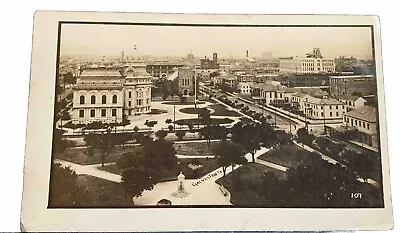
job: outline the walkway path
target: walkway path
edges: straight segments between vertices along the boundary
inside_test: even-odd
[[[274,163],[259,159],[256,159],[256,163],[258,163],[269,167],[275,169],[285,172],[289,169],[288,168]]]
[[[105,171],[103,171],[96,168],[100,165],[99,164],[95,165],[88,165],[86,166],[66,161],[58,159],[53,160],[55,163],[59,163],[64,167],[69,167],[77,173],[75,174],[84,174],[88,175],[107,180],[118,183],[122,182],[121,181],[121,176],[116,174]]]
[[[323,159],[329,162],[329,163],[336,164],[339,162],[335,160],[328,156],[327,156],[320,152],[310,147],[309,146],[302,143],[299,143],[295,141],[293,141],[294,143],[295,144],[300,147],[305,149],[306,150],[310,152],[314,152],[318,153],[321,157]]]

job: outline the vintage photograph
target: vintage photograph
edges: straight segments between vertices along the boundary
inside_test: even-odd
[[[374,41],[374,28],[370,25],[262,25],[87,22],[67,21],[59,23],[58,30],[55,95],[48,208],[171,208],[175,207],[272,208],[384,208],[381,142],[379,122],[377,77]]]

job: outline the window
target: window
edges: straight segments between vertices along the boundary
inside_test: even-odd
[[[344,107],[346,106],[342,105],[342,109],[346,108]]]
[[[148,99],[146,99],[146,104],[148,105],[150,100]]]
[[[336,109],[338,109],[338,106],[336,106]]]
[[[128,98],[131,98],[131,91],[129,91],[128,94]]]
[[[363,128],[365,128],[365,122],[363,122]]]
[[[332,106],[329,106],[330,109],[332,109]]]
[[[102,104],[106,104],[106,95],[103,95],[102,98]]]
[[[351,126],[353,126],[353,119],[351,119]]]
[[[96,102],[96,98],[93,94],[91,97],[91,104],[95,104]]]
[[[330,117],[332,117],[332,112],[330,112]]]
[[[323,106],[321,106],[321,109],[323,109]]]
[[[359,127],[361,127],[361,121],[359,121]]]
[[[324,113],[322,111],[321,114],[322,118],[324,115]]]
[[[116,116],[116,109],[112,109],[112,116]]]
[[[79,117],[84,117],[84,110],[79,110]]]
[[[336,116],[339,116],[339,112],[336,112]]]
[[[80,97],[80,104],[85,104],[85,98],[82,94]]]
[[[117,103],[117,95],[113,95],[112,99],[112,103]]]
[[[130,108],[131,104],[131,101],[128,101],[128,105]]]
[[[90,117],[95,117],[95,110],[93,109],[91,110],[90,111]]]
[[[106,117],[106,109],[102,109],[101,111],[101,115],[102,117]]]
[[[370,129],[369,123],[367,123],[367,129]]]

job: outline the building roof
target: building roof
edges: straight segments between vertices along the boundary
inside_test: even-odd
[[[346,116],[356,118],[365,121],[373,123],[377,122],[376,121],[376,108],[364,105],[358,108],[344,114]]]
[[[356,101],[361,98],[362,100],[367,101],[361,97],[357,96],[347,95],[342,96],[340,99],[343,100],[354,101],[352,102]]]
[[[277,86],[274,85],[269,83],[264,83],[260,86],[260,90],[261,89],[265,91],[275,91],[277,90]]]
[[[300,93],[302,92],[298,92],[293,95],[293,96],[301,98],[307,95],[308,94]]]
[[[252,83],[248,82],[239,82],[238,85],[247,85],[252,86]]]
[[[96,79],[111,78],[121,78],[122,76],[118,69],[99,68],[88,68],[84,70],[83,70],[80,76],[80,78],[88,79],[92,79],[92,78]]]

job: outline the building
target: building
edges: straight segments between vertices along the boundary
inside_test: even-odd
[[[331,98],[318,98],[310,95],[306,95],[302,97],[301,105],[301,109],[307,118],[314,119],[318,119],[331,120],[333,119],[338,120],[342,119],[345,112],[345,108],[344,103],[335,99]]]
[[[284,73],[294,73],[298,74],[313,73],[335,73],[335,59],[331,58],[325,58],[323,57],[319,48],[314,48],[312,53],[306,54],[306,57],[287,57],[279,58],[280,64],[280,71]]]
[[[219,69],[218,58],[217,53],[213,53],[213,60],[211,60],[206,57],[204,59],[200,59],[200,69],[206,69],[204,70],[213,69]]]
[[[352,139],[373,147],[378,148],[378,135],[376,123],[377,123],[376,109],[374,107],[366,106],[362,106],[358,108],[344,114],[343,121],[346,128],[351,129],[356,129],[356,134]]]
[[[356,96],[342,96],[339,100],[345,103],[346,108],[346,112],[348,112],[363,106],[367,103],[367,99],[366,101],[364,98]]]
[[[237,88],[240,94],[247,95],[251,95],[251,83],[247,82],[239,82]]]
[[[333,58],[311,58],[304,57],[306,58],[294,57],[287,57],[285,58],[279,58],[280,66],[280,72],[285,73],[305,74],[316,73],[335,73],[335,62]]]
[[[195,78],[195,72],[192,68],[186,67],[182,68],[178,68],[178,75],[175,81],[176,94],[181,95],[184,97],[193,96],[195,92],[195,84],[194,86]]]
[[[363,96],[370,95],[376,95],[376,78],[372,75],[351,75],[349,76],[330,76],[329,80],[330,92],[331,96],[335,98],[341,98],[342,96],[353,95]]]
[[[231,88],[235,89],[237,86],[237,79],[235,77],[229,76],[225,76],[223,79],[223,85],[225,85],[229,87],[230,88]]]
[[[97,68],[90,68],[83,70],[81,74],[77,79],[77,83],[74,87],[72,115],[72,124],[87,124],[95,121],[99,121],[107,123],[120,122],[123,120],[123,113],[124,103],[123,99],[124,95],[124,81],[120,72],[116,69],[108,69],[105,67],[101,67]]]
[[[320,74],[294,74],[288,76],[288,86],[293,87],[309,87],[316,86],[321,87],[325,86],[329,89],[329,81],[330,77],[328,75]]]
[[[124,115],[128,116],[151,112],[151,96],[152,76],[146,72],[146,65],[143,63],[132,63],[127,67],[125,72],[126,74],[124,85]]]
[[[237,78],[238,82],[254,82],[254,76],[253,74],[245,73],[243,74],[237,74]]]
[[[175,68],[183,67],[184,65],[182,64],[172,63],[165,61],[155,61],[157,62],[148,63],[146,66],[146,70],[152,77],[156,78],[165,77],[165,78],[172,74],[173,73]]]

